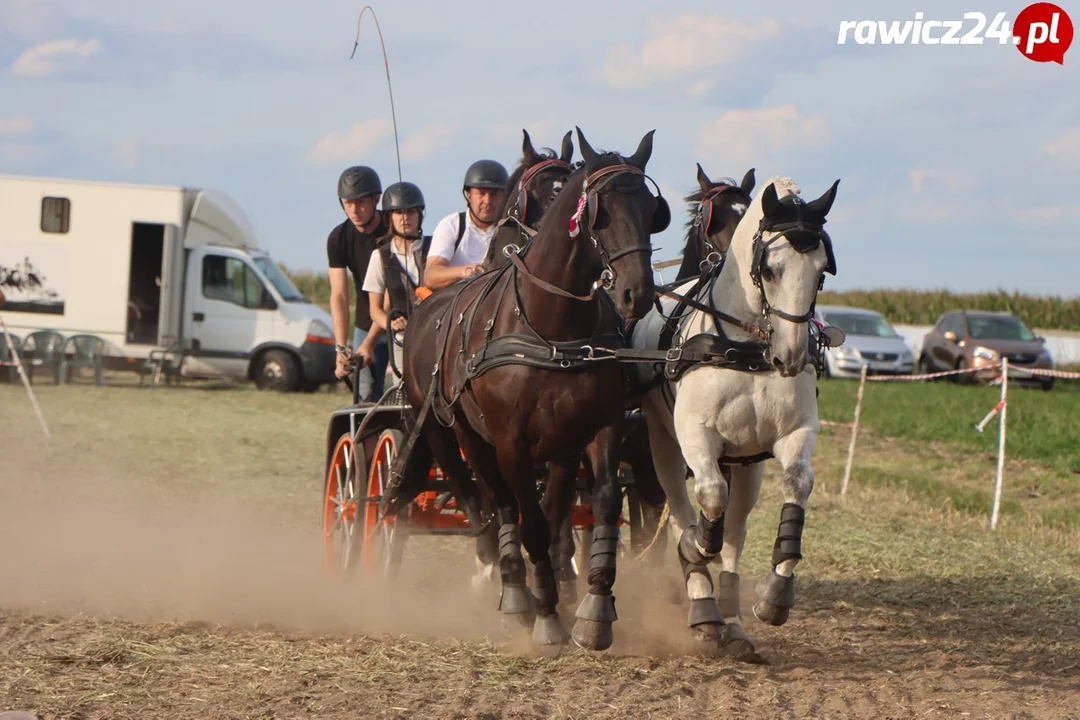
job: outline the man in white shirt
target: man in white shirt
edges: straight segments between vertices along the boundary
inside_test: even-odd
[[[508,171],[498,161],[484,159],[473,163],[466,172],[463,187],[463,194],[467,202],[468,210],[449,215],[441,220],[434,231],[425,269],[425,285],[432,289],[446,287],[460,280],[484,272],[481,265],[496,229],[495,225],[509,179]]]

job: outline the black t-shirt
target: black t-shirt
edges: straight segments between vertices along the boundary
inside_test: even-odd
[[[368,296],[362,290],[362,286],[376,241],[387,234],[385,219],[380,215],[380,221],[373,233],[369,234],[359,231],[349,218],[331,231],[327,241],[327,251],[330,268],[348,268],[353,275],[356,298],[354,327],[366,332],[370,330],[372,322],[370,315]]]

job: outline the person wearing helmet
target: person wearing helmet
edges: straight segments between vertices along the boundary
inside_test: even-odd
[[[496,161],[485,159],[473,163],[466,172],[463,185],[463,194],[467,203],[467,210],[449,215],[442,219],[434,230],[426,267],[426,285],[433,289],[446,287],[459,280],[484,272],[481,265],[496,229],[495,225],[509,179],[506,168]]]
[[[337,354],[336,376],[341,379],[349,375],[354,360],[366,367],[373,366],[372,371],[359,373],[359,398],[373,401],[382,394],[382,381],[388,360],[388,350],[380,328],[372,326],[369,303],[362,286],[377,239],[385,235],[387,231],[385,219],[377,209],[382,190],[380,178],[371,167],[353,166],[343,171],[338,182],[339,202],[347,218],[330,232],[327,242],[331,291],[330,304]],[[348,274],[351,270],[356,294],[355,319],[350,343]],[[358,349],[355,358],[353,348]]]
[[[432,236],[423,236],[422,229],[425,207],[424,197],[419,187],[410,182],[400,182],[387,187],[382,197],[382,213],[387,219],[389,230],[387,237],[380,239],[378,248],[372,256],[363,284],[363,290],[368,295],[370,313],[374,325],[384,332],[393,331],[392,350],[394,361],[393,367],[400,373],[403,357],[401,338],[415,303],[414,297],[416,289],[424,284],[424,267]],[[386,383],[394,383],[394,377],[388,372]]]

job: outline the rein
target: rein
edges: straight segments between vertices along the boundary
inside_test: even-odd
[[[763,341],[769,341],[769,335],[766,331],[755,325],[743,321],[730,315],[685,296],[670,290],[657,289],[657,294],[675,299],[694,309],[709,315],[715,320],[726,322],[735,326]]]

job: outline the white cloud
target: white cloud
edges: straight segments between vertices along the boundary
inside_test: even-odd
[[[720,15],[704,15],[685,14],[669,19],[650,19],[649,24],[649,37],[639,50],[624,43],[616,46],[606,58],[602,71],[603,78],[610,86],[621,89],[636,89],[647,88],[662,82],[688,77],[697,72],[730,64],[742,57],[745,49],[753,44],[774,39],[781,34],[780,24],[774,19],[769,18],[756,22],[745,23]],[[701,88],[698,80],[693,87]]]
[[[79,62],[87,59],[98,53],[102,47],[102,43],[98,38],[82,41],[72,38],[67,38],[43,42],[24,51],[12,64],[11,71],[17,75],[36,77],[49,76],[66,67],[72,67],[74,62]]]
[[[762,167],[782,155],[788,155],[795,150],[814,150],[827,147],[831,141],[828,123],[823,115],[804,115],[791,105],[768,108],[732,110],[713,120],[704,122],[700,127],[697,140],[697,153],[703,157],[716,159],[728,167]]]
[[[1045,153],[1080,164],[1080,126],[1076,126],[1067,131],[1044,145],[1043,150]]]
[[[1051,222],[1073,216],[1076,212],[1074,206],[1063,204],[1031,208],[1019,211],[1014,216],[1017,222],[1025,223],[1032,222]]]
[[[977,180],[974,174],[969,171],[954,169],[914,169],[908,173],[912,195],[919,196],[930,190],[932,194],[939,195],[944,191],[955,192],[969,191],[976,186]]]
[[[7,163],[18,163],[40,159],[44,157],[47,153],[46,148],[39,145],[17,143],[0,139],[0,161]]]
[[[46,5],[38,0],[0,0],[0,27],[17,35],[25,37],[37,35],[53,25],[55,21],[55,13]]]
[[[385,139],[392,138],[393,127],[389,118],[381,117],[355,123],[348,131],[330,133],[319,140],[307,155],[307,162],[315,165],[344,163],[364,163],[364,157],[371,154]]]
[[[0,136],[16,136],[29,134],[36,128],[36,123],[32,118],[24,116],[0,116]]]
[[[444,123],[437,123],[422,128],[417,132],[406,138],[401,149],[402,157],[407,160],[422,160],[434,154],[447,145],[449,140],[457,133],[453,127]]]
[[[530,123],[505,123],[492,125],[489,130],[491,137],[499,143],[516,141],[520,144],[523,140],[522,129],[528,131],[534,145],[538,149],[543,146],[554,146],[557,151],[561,141],[562,133],[555,137],[553,122],[549,120],[538,120]],[[563,130],[563,134],[567,131]]]

